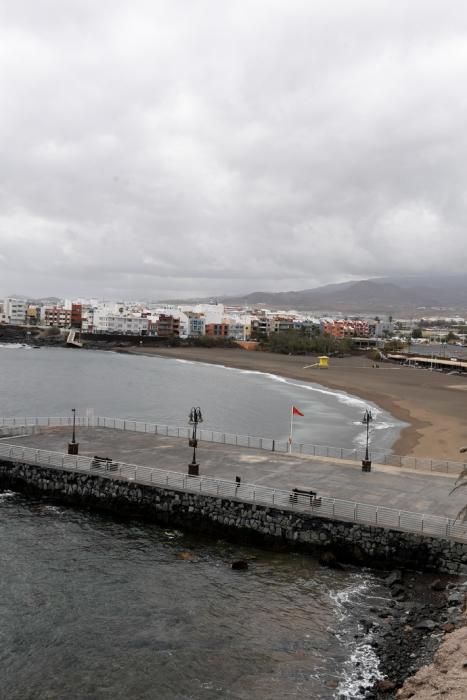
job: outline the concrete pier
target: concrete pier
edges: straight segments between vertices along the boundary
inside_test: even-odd
[[[297,487],[315,491],[318,495],[414,512],[454,518],[466,502],[466,492],[461,490],[449,495],[455,483],[455,475],[424,472],[373,463],[371,473],[362,472],[360,463],[341,460],[285,454],[200,441],[197,452],[201,475],[234,482],[238,475],[243,482],[287,490]],[[109,457],[115,461],[173,471],[187,474],[191,452],[186,439],[102,428],[79,428],[80,455]],[[6,442],[31,448],[66,453],[70,429],[66,428],[42,428],[39,434],[7,438]]]

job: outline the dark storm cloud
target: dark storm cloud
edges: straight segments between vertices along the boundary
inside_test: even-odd
[[[466,135],[467,9],[462,2],[303,1],[291,2],[247,0],[234,3],[169,1],[93,2],[82,0],[18,0],[0,3],[0,84],[2,92],[0,182],[0,293],[98,294],[133,297],[298,288],[349,278],[400,272],[465,269],[464,222],[466,218]]]

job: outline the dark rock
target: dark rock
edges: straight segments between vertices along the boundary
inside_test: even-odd
[[[444,632],[449,633],[453,632],[455,630],[455,626],[452,622],[448,622],[443,625],[442,626],[442,630],[443,628]]]
[[[232,562],[231,566],[232,570],[248,570],[248,562],[244,560],[239,560]]]
[[[334,569],[342,569],[342,565],[338,562],[336,557],[332,551],[326,550],[321,555],[319,559],[319,563],[323,566]]]
[[[385,584],[390,587],[401,582],[402,580],[402,575],[401,571],[397,570],[395,570],[384,580]]]
[[[464,601],[464,594],[458,591],[457,591],[450,593],[448,597],[448,603],[451,605],[461,605]]]
[[[392,616],[392,613],[386,610],[384,610],[379,612],[379,617],[383,619],[384,619],[388,618]]]
[[[375,684],[375,689],[380,692],[383,693],[388,693],[393,691],[396,687],[396,683],[386,679],[382,680],[378,680]]]
[[[423,620],[417,623],[415,627],[418,629],[433,630],[438,627],[437,623],[432,620],[426,619],[428,620]]]
[[[404,600],[406,596],[406,592],[404,586],[403,586],[399,584],[394,584],[391,588],[391,595],[399,600]]]
[[[430,586],[433,591],[441,591],[445,590],[446,586],[438,579],[436,579]]]

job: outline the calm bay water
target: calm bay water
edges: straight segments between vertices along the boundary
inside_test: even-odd
[[[358,687],[377,669],[377,662],[366,642],[355,643],[360,617],[369,617],[369,607],[380,604],[383,592],[377,579],[369,572],[325,570],[307,556],[268,553],[201,539],[133,521],[128,522],[54,506],[7,492],[0,495],[0,545],[2,570],[0,597],[2,613],[0,665],[2,680],[1,696],[13,700],[113,699],[235,699],[334,698],[342,691],[359,698]],[[229,562],[238,557],[251,557],[248,572],[232,572]],[[193,561],[180,559],[181,552],[192,552]]]
[[[211,700],[216,698],[255,699],[362,697],[361,688],[377,673],[378,663],[365,637],[356,642],[361,618],[372,619],[372,611],[384,604],[385,589],[370,571],[322,569],[312,558],[294,554],[273,554],[207,540],[149,525],[80,511],[6,492],[0,495],[0,604],[2,612],[0,659],[2,697],[12,700],[113,699]],[[66,415],[73,405],[81,412],[91,408],[97,413],[185,425],[190,406],[202,406],[207,428],[286,438],[290,404],[298,405],[306,416],[296,428],[301,440],[344,445],[360,440],[363,403],[353,398],[278,378],[171,360],[85,351],[0,348],[0,395],[2,415]],[[374,432],[374,440],[389,447],[397,429],[396,421],[380,412],[377,419],[388,426]],[[251,558],[248,572],[231,571],[230,562],[239,558]],[[186,551],[193,553],[192,561],[181,558]]]
[[[202,408],[205,428],[233,433],[265,436],[283,440],[288,437],[291,405],[297,406],[305,414],[294,421],[294,437],[296,441],[343,447],[361,446],[365,433],[361,420],[368,403],[351,396],[315,385],[270,375],[172,359],[128,355],[115,353],[66,349],[25,349],[2,346],[0,350],[0,414],[9,416],[40,415],[70,415],[70,408],[75,406],[80,414],[92,408],[96,414],[186,426],[189,409],[194,405]],[[397,437],[402,424],[385,412],[373,406],[372,445],[379,450],[389,449]]]

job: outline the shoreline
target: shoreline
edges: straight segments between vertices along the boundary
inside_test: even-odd
[[[185,360],[279,375],[286,378],[317,384],[330,389],[339,390],[376,404],[402,422],[406,423],[393,446],[394,453],[400,455],[451,460],[462,462],[458,449],[467,443],[467,378],[450,376],[425,370],[380,363],[378,367],[365,357],[331,358],[329,370],[309,366],[317,359],[309,356],[290,356],[238,349],[183,347],[174,348],[162,347],[153,348],[143,347],[112,348],[115,352]]]

